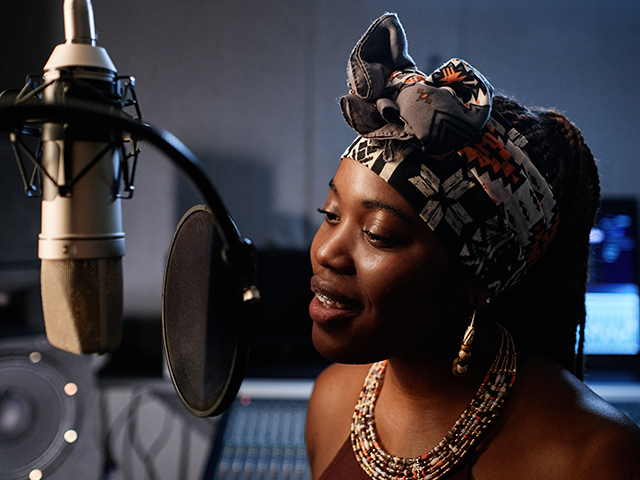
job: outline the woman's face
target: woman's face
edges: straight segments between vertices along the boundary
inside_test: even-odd
[[[313,320],[313,341],[317,350],[328,359],[343,363],[366,363],[402,355],[422,354],[428,349],[438,349],[441,340],[452,333],[458,341],[462,333],[459,319],[467,320],[470,313],[470,277],[461,273],[458,261],[448,253],[421,219],[395,190],[377,175],[353,160],[344,159],[331,183],[327,199],[321,211],[326,216],[314,239],[311,249],[313,275],[310,286],[315,295],[309,306],[310,315]]]

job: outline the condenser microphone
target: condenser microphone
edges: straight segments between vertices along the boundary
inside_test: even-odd
[[[123,133],[101,126],[71,122],[67,124],[47,123],[42,124],[42,164],[46,171],[43,181],[42,222],[39,238],[39,256],[41,260],[41,292],[47,338],[53,346],[77,354],[104,353],[114,349],[120,344],[122,319],[122,259],[125,241],[122,225],[121,200],[118,193],[120,179],[118,142]],[[118,92],[117,71],[106,51],[97,45],[91,0],[64,0],[65,44],[57,45],[44,68],[44,103],[61,105],[74,99],[113,105]]]

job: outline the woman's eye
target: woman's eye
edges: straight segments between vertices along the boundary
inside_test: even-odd
[[[316,210],[323,215],[325,216],[325,220],[330,223],[334,223],[338,221],[339,219],[338,215],[336,214],[320,208]]]
[[[368,237],[370,242],[374,245],[384,248],[390,248],[396,246],[399,242],[395,239],[388,237],[375,234],[367,230],[363,230],[363,233]]]

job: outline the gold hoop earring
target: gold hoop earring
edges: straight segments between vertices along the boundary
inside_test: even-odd
[[[471,318],[470,323],[463,336],[461,346],[457,356],[454,360],[452,368],[452,372],[455,376],[460,377],[464,376],[467,372],[469,359],[471,358],[471,348],[475,333],[474,321],[475,322],[476,311],[475,310]]]

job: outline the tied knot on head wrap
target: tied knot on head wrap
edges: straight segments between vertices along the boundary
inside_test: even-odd
[[[549,184],[532,162],[527,140],[497,112],[492,111],[493,88],[483,75],[463,60],[453,59],[428,76],[419,71],[408,53],[405,33],[395,14],[385,14],[373,23],[352,51],[348,62],[349,94],[341,97],[340,104],[346,123],[360,135],[342,156],[356,160],[377,174],[397,190],[428,225],[437,237],[496,295],[517,282],[531,265],[540,257],[555,234],[559,222],[558,209]]]
[[[369,139],[410,141],[423,150],[433,155],[450,153],[471,140],[482,129],[490,115],[493,88],[480,72],[462,60],[453,59],[428,77],[418,70],[414,62],[407,52],[407,42],[404,32],[396,15],[387,13],[374,22],[351,53],[348,64],[348,76],[351,93],[342,97],[340,103],[343,115],[349,126],[362,136]]]

